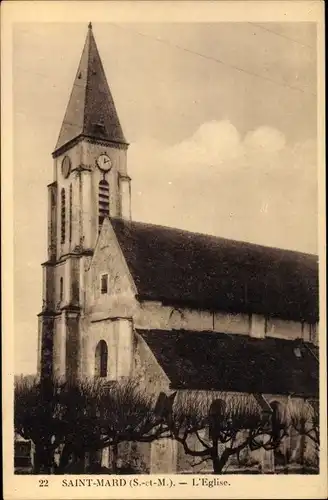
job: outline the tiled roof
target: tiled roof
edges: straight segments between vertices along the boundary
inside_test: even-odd
[[[110,219],[140,297],[144,299],[161,301],[167,303],[219,311],[254,313],[299,321],[317,322],[318,317],[318,256],[273,248],[144,223],[124,221],[120,219]]]
[[[83,51],[62,125],[57,143],[55,148],[55,152],[77,137],[84,136],[102,140],[125,144],[126,142],[118,117],[113,98],[110,91],[91,27],[89,27]]]
[[[304,344],[301,340],[294,341],[275,338],[256,339],[245,335],[180,330],[174,331],[137,329],[137,332],[146,342],[169,379],[173,389],[211,390],[262,393],[263,394],[292,394],[307,397],[317,397],[319,389],[319,364],[316,358],[317,348],[312,344]]]

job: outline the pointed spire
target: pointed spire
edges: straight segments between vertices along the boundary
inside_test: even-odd
[[[127,145],[118,117],[113,98],[111,94],[93,34],[91,21],[88,26],[88,31],[84,47],[68,104],[54,153],[55,156],[66,145],[76,138],[85,136],[104,141],[108,141]]]

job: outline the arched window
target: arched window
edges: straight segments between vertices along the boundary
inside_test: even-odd
[[[65,190],[66,189],[62,188],[61,193],[61,242],[62,244],[65,243],[65,232],[66,214],[66,207]]]
[[[98,344],[97,345],[95,353],[95,377],[107,377],[108,354],[108,350],[106,342],[104,340],[100,340]]]
[[[109,216],[109,186],[108,182],[104,179],[103,179],[99,182],[98,203],[98,213],[99,231],[101,227],[101,226],[103,222],[104,218]]]
[[[70,184],[69,197],[69,239],[70,243],[72,239],[72,199],[73,195],[72,188],[72,184]]]

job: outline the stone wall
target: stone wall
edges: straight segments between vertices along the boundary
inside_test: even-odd
[[[168,378],[156,360],[156,359],[146,343],[137,333],[134,337],[133,366],[133,377],[138,380],[142,387],[144,387],[149,392],[158,396],[161,391],[165,392],[167,394],[171,391],[169,386],[170,382]]]
[[[120,198],[122,194],[119,188],[119,176],[127,176],[126,157],[126,149],[114,144],[105,146],[94,141],[84,140],[73,146],[69,151],[62,154],[54,159],[54,181],[57,181],[58,190],[57,201],[57,212],[55,217],[57,240],[57,258],[71,251],[79,244],[86,249],[91,249],[95,247],[98,235],[98,195],[99,181],[105,177],[96,165],[96,160],[99,155],[105,152],[110,156],[112,163],[112,169],[104,175],[109,184],[110,204],[110,217],[120,216],[121,207]],[[62,187],[65,189],[66,207],[66,235],[65,242],[61,244],[61,210],[60,195]],[[61,170],[62,161],[67,154],[71,160],[71,174],[66,180],[63,176]],[[72,184],[72,233],[70,238],[69,192]],[[124,195],[125,199],[130,196],[130,190]]]
[[[136,302],[135,298],[136,290],[112,228],[108,220],[104,220],[102,230],[95,253],[90,264],[90,268],[86,274],[86,295],[85,314],[90,316],[90,320],[98,320],[105,319],[109,317],[120,317],[131,318],[134,312],[136,306]],[[101,293],[100,278],[102,274],[108,274],[108,293],[104,294]]]
[[[283,320],[276,318],[270,318],[267,322],[267,336],[271,336],[288,339],[292,340],[298,338],[304,338],[304,334],[303,327],[301,322],[289,321]]]
[[[150,473],[154,474],[171,473],[176,473],[177,453],[177,442],[171,439],[161,439],[153,442],[151,446],[150,465]]]
[[[134,303],[131,309],[135,327],[143,329],[160,329],[167,330],[178,329],[201,331],[215,331],[220,333],[249,335],[257,338],[272,337],[282,338],[290,340],[301,338],[306,341],[310,341],[310,329],[312,333],[311,338],[316,337],[313,333],[315,326],[306,324],[300,322],[290,321],[274,318],[266,319],[265,317],[255,314],[251,315],[238,313],[212,312],[201,310],[193,310],[186,308],[176,308],[172,306],[163,305],[159,302],[144,301],[140,303]]]

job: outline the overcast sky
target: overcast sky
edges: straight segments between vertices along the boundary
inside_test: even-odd
[[[128,168],[132,181],[132,218],[261,244],[317,253],[316,82],[316,25],[304,22],[259,24],[246,23],[150,24],[93,24],[94,33],[123,129],[130,146],[128,154]],[[14,115],[15,304],[15,372],[33,373],[36,369],[37,315],[41,307],[41,263],[47,259],[47,184],[52,181],[52,153],[57,139],[87,32],[86,24],[47,24],[16,24],[13,41]]]

